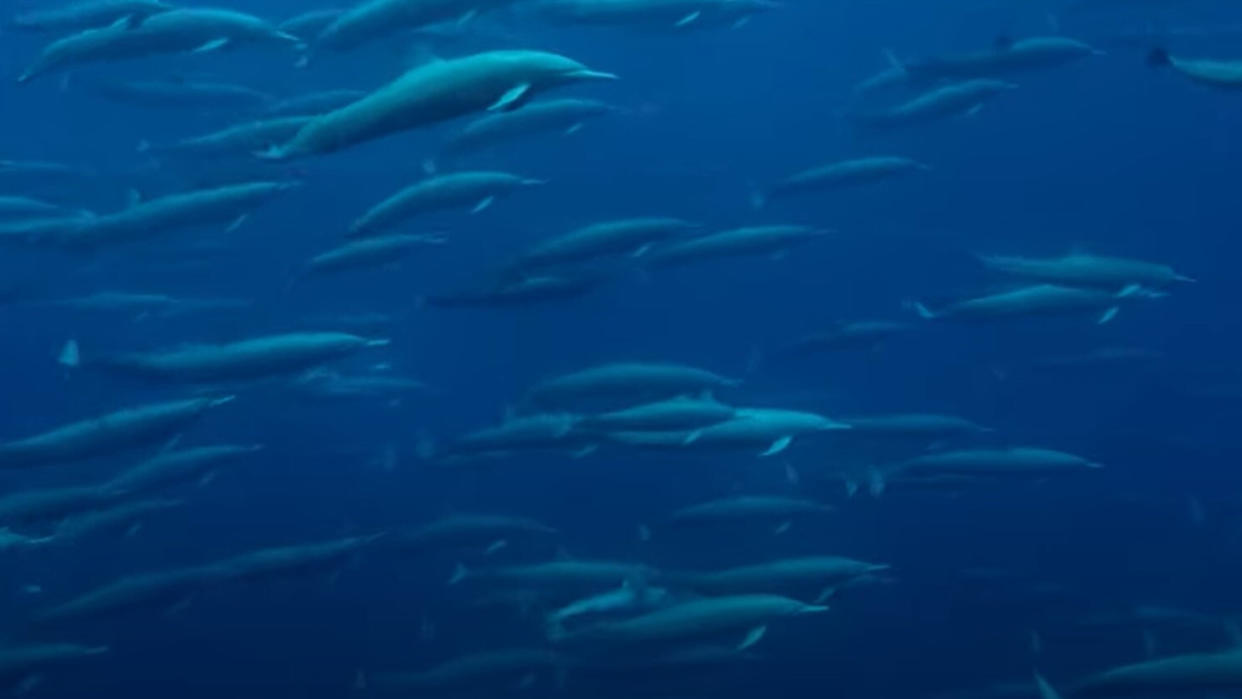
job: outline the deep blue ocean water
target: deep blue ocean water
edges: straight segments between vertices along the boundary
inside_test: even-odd
[[[146,521],[140,532],[53,550],[0,553],[0,637],[107,644],[111,653],[47,673],[40,696],[329,697],[349,695],[358,669],[418,668],[484,648],[542,643],[536,628],[508,613],[473,607],[445,583],[454,560],[363,554],[335,574],[212,589],[175,614],[150,609],[29,634],[28,613],[132,572],[200,563],[253,549],[410,526],[458,511],[532,515],[562,530],[564,549],[576,556],[638,560],[673,569],[712,568],[789,555],[832,553],[893,564],[893,582],[845,592],[826,616],[773,626],[753,661],[659,680],[570,675],[566,684],[503,692],[524,695],[900,697],[1025,680],[1033,668],[1067,683],[1090,671],[1144,657],[1140,625],[1083,632],[1082,618],[1145,603],[1234,616],[1242,577],[1238,423],[1242,387],[1237,184],[1242,173],[1242,94],[1204,88],[1143,65],[1146,48],[1108,44],[1110,33],[1134,26],[1242,21],[1223,1],[1172,13],[1151,10],[1062,17],[1059,32],[1101,45],[1108,55],[1014,78],[1021,86],[969,116],[891,132],[856,130],[843,117],[855,82],[885,67],[884,48],[909,58],[989,46],[995,36],[1050,33],[1045,3],[789,0],[741,27],[665,33],[545,25],[501,14],[479,18],[480,34],[442,45],[409,38],[295,69],[290,51],[260,49],[96,66],[24,85],[0,81],[0,157],[73,162],[98,174],[47,196],[101,212],[121,208],[131,187],[151,197],[254,171],[246,158],[213,171],[135,152],[139,141],[165,142],[226,126],[239,115],[114,104],[78,87],[90,79],[204,75],[287,94],[338,87],[375,88],[427,54],[450,56],[503,46],[552,50],[621,76],[620,82],[564,89],[626,107],[570,136],[542,136],[473,157],[469,163],[546,179],[549,185],[505,199],[477,215],[453,212],[412,221],[410,232],[445,232],[450,240],[389,269],[287,286],[296,264],[332,245],[361,210],[422,174],[422,162],[460,122],[413,131],[331,155],[265,167],[261,172],[304,182],[229,233],[224,254],[158,258],[141,244],[85,256],[12,248],[0,260],[0,273],[51,299],[118,289],[255,300],[249,312],[141,320],[19,303],[2,308],[0,435],[13,438],[178,391],[57,366],[58,347],[73,337],[91,354],[319,328],[315,316],[370,312],[397,314],[382,360],[434,389],[391,408],[382,401],[303,402],[278,392],[253,391],[191,427],[182,443],[264,443],[263,455],[184,495],[190,504]],[[846,496],[839,481],[808,476],[840,459],[831,446],[798,446],[769,460],[747,453],[523,453],[469,467],[442,468],[417,457],[418,446],[497,422],[534,381],[595,364],[633,359],[678,361],[746,379],[735,399],[839,415],[943,411],[995,427],[1005,444],[1036,444],[1087,455],[1107,468],[1078,477],[984,487],[955,495]],[[716,228],[767,222],[807,223],[836,231],[774,260],[756,256],[646,272],[628,269],[584,299],[520,308],[451,311],[421,306],[419,297],[473,285],[534,241],[592,221],[635,215],[675,215]],[[775,348],[844,319],[917,319],[902,302],[955,298],[993,287],[972,252],[1053,256],[1073,249],[1163,262],[1198,280],[1101,326],[1077,317],[975,327],[931,323],[876,350],[786,359]],[[781,535],[674,535],[640,543],[635,528],[681,506],[739,492],[789,492],[838,504],[836,515]],[[750,188],[820,162],[894,152],[933,165],[928,175],[750,207]],[[50,470],[3,473],[3,490],[95,481],[142,457],[142,450]],[[1054,371],[1032,370],[1032,361],[1110,346],[1158,349],[1159,360]],[[15,76],[40,49],[41,35],[0,33],[0,75]],[[1161,653],[1221,647],[1219,633],[1161,632]],[[309,8],[289,0],[238,0],[231,7],[278,20]],[[1242,57],[1236,42],[1191,42],[1171,48],[1222,58]],[[362,372],[381,359],[365,353],[338,364]],[[376,462],[391,447],[399,456],[391,471]],[[807,476],[791,487],[785,464]],[[226,235],[202,229],[180,239]]]

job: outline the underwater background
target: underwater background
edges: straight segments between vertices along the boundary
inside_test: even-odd
[[[470,563],[485,566],[568,556],[642,562],[661,570],[706,570],[783,557],[829,553],[892,565],[885,581],[837,592],[827,613],[774,625],[750,657],[702,670],[600,673],[568,669],[564,680],[467,688],[465,694],[650,696],[958,696],[1029,679],[1034,668],[1066,688],[1093,671],[1146,658],[1144,632],[1155,633],[1157,655],[1227,648],[1229,620],[1242,611],[1242,506],[1237,427],[1242,411],[1238,196],[1242,94],[1196,85],[1145,63],[1155,44],[1190,55],[1242,58],[1238,37],[1118,40],[1127,30],[1242,23],[1242,10],[1223,1],[1078,10],[1061,3],[787,0],[743,25],[668,31],[551,25],[502,9],[439,36],[400,35],[296,69],[294,52],[271,47],[100,64],[26,84],[0,81],[0,158],[71,163],[83,176],[46,185],[0,178],[0,187],[99,212],[124,208],[130,189],[146,198],[239,180],[298,180],[300,187],[257,210],[234,230],[207,225],[170,243],[85,252],[6,245],[0,275],[16,291],[0,312],[0,435],[12,439],[120,408],[192,392],[58,365],[60,346],[73,338],[86,356],[307,330],[338,330],[391,339],[390,347],[332,363],[357,374],[382,369],[424,381],[427,390],[396,400],[309,401],[268,387],[245,391],[178,437],[176,446],[224,442],[265,447],[205,486],[178,486],[184,504],[117,535],[55,548],[0,551],[0,638],[107,645],[108,654],[50,670],[32,691],[42,696],[340,696],[371,692],[356,679],[371,670],[421,668],[491,648],[548,644],[538,624],[509,609],[475,605],[464,586],[446,584],[462,552],[415,555],[363,550],[335,568],[258,584],[216,585],[172,611],[158,606],[31,631],[30,613],[135,572],[198,564],[265,547],[399,530],[464,511],[531,516],[560,530],[557,546],[533,552],[514,546]],[[414,65],[495,48],[552,50],[621,79],[564,90],[621,107],[572,134],[542,134],[464,158],[462,162],[548,181],[476,212],[450,211],[417,217],[401,230],[447,237],[389,268],[291,284],[300,262],[332,246],[366,207],[426,174],[424,164],[463,120],[434,124],[321,157],[272,164],[244,156],[207,163],[138,151],[248,119],[242,110],[163,107],[101,99],[91,81],[204,76],[284,95],[338,88],[373,89]],[[522,450],[470,463],[441,463],[433,449],[521,409],[527,387],[550,377],[615,361],[666,361],[702,367],[743,382],[718,398],[829,414],[940,413],[965,416],[994,430],[990,445],[1040,445],[1087,456],[1105,468],[1069,477],[1023,479],[956,492],[847,493],[841,474],[879,465],[830,441],[799,444],[766,459],[756,451]],[[426,297],[476,283],[539,240],[595,221],[643,215],[677,216],[711,229],[789,222],[833,231],[781,254],[730,258],[664,270],[625,263],[585,297],[504,308],[438,309]],[[1055,256],[1078,251],[1161,262],[1196,280],[1101,324],[1078,315],[976,325],[920,321],[909,301],[943,302],[999,288],[975,254]],[[995,37],[1073,35],[1105,54],[1011,78],[1019,85],[974,113],[896,130],[867,130],[849,120],[858,81],[887,67],[885,49],[903,59],[988,48]],[[796,494],[837,508],[776,536],[767,528],[637,534],[682,506],[741,493]],[[929,164],[930,172],[753,206],[754,189],[820,162],[895,153]],[[153,317],[81,312],[43,302],[103,290],[154,291],[171,296],[250,299],[246,311]],[[101,481],[163,448],[159,444],[61,467],[0,472],[3,493]],[[916,326],[875,348],[790,357],[781,347],[839,322],[875,317]],[[17,76],[48,38],[10,28],[0,33],[0,75]],[[1086,623],[1145,605],[1207,615],[1221,624]],[[289,0],[239,0],[228,7],[277,21],[314,7]],[[1047,363],[1113,346],[1145,350],[1113,360]],[[330,320],[366,312],[386,319],[362,331]],[[9,0],[4,15],[46,6]]]

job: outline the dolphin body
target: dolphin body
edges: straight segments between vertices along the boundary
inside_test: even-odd
[[[512,50],[485,52],[450,60],[436,61],[414,68],[387,85],[344,107],[317,117],[287,143],[261,152],[260,157],[272,160],[283,160],[329,153],[404,131],[483,111],[502,111],[519,108],[538,92],[571,83],[592,80],[616,80],[616,75],[591,70],[574,60],[557,54],[539,51]]]
[[[262,18],[236,11],[212,8],[172,9],[142,20],[127,15],[105,27],[85,30],[58,40],[46,46],[35,62],[18,78],[18,82],[26,82],[41,75],[88,63],[132,59],[163,54],[204,53],[247,43],[275,43],[289,45],[301,44],[299,38],[281,31]]]

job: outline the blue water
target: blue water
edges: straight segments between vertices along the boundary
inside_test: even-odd
[[[315,328],[316,314],[397,313],[389,352],[351,357],[338,366],[363,372],[379,360],[435,389],[391,407],[379,401],[305,403],[280,392],[252,391],[191,427],[183,444],[265,443],[263,457],[224,471],[210,487],[178,489],[190,505],[146,520],[140,532],[61,549],[0,554],[0,637],[110,645],[110,654],[48,672],[39,696],[332,697],[348,695],[358,669],[417,668],[486,648],[543,644],[537,624],[473,606],[445,583],[454,561],[364,554],[336,574],[209,590],[176,615],[148,609],[29,634],[26,615],[129,573],[201,563],[258,548],[408,527],[456,512],[492,511],[533,516],[562,530],[564,549],[576,556],[636,560],[671,569],[709,568],[822,552],[892,563],[895,581],[842,594],[828,615],[773,627],[752,661],[640,684],[634,676],[570,676],[563,690],[544,682],[514,695],[900,697],[1025,680],[1033,668],[1068,684],[1092,670],[1144,658],[1141,624],[1084,632],[1077,621],[1142,603],[1235,615],[1242,576],[1237,425],[1242,413],[1237,217],[1242,99],[1146,67],[1143,48],[1105,45],[1108,55],[1014,78],[1022,86],[970,116],[892,132],[857,131],[842,118],[855,82],[885,67],[884,48],[909,57],[978,49],[998,35],[1048,34],[1048,8],[973,1],[788,2],[740,28],[668,33],[549,26],[500,14],[479,21],[502,36],[420,48],[415,40],[294,68],[291,52],[261,49],[96,66],[24,85],[0,82],[0,158],[67,161],[99,174],[49,197],[102,212],[123,207],[129,188],[152,197],[246,172],[247,159],[212,172],[136,153],[138,141],[165,142],[223,127],[244,116],[114,104],[77,87],[91,77],[208,76],[282,93],[383,84],[421,54],[451,55],[503,46],[552,50],[622,76],[617,84],[573,86],[563,94],[603,98],[629,111],[592,121],[574,136],[540,136],[475,157],[469,163],[549,180],[472,216],[459,211],[412,221],[411,232],[446,232],[449,244],[419,252],[395,270],[345,275],[287,289],[291,269],[335,243],[360,211],[422,174],[421,163],[461,122],[436,126],[262,171],[301,180],[304,188],[265,205],[228,238],[228,253],[181,266],[141,254],[144,244],[83,256],[14,248],[0,258],[2,277],[31,282],[38,297],[61,298],[111,289],[254,299],[251,312],[144,320],[20,304],[2,308],[0,435],[12,437],[180,392],[57,366],[55,352],[70,337],[95,354]],[[676,361],[746,378],[731,400],[842,415],[916,411],[960,414],[997,429],[1004,444],[1037,444],[1088,456],[1107,468],[1079,477],[930,494],[846,498],[840,482],[811,475],[834,464],[832,445],[796,448],[771,460],[750,454],[533,453],[452,469],[419,459],[416,447],[497,422],[534,381],[599,363],[631,359]],[[455,311],[421,307],[419,297],[472,286],[535,241],[596,220],[637,215],[675,215],[717,228],[761,222],[804,223],[837,231],[777,259],[741,258],[644,273],[629,269],[586,298],[516,309]],[[1199,280],[1158,301],[1127,307],[1107,326],[1073,318],[976,327],[931,323],[874,351],[785,359],[774,348],[843,319],[915,319],[902,301],[955,298],[995,287],[970,253],[1054,255],[1074,250],[1160,261]],[[836,515],[780,535],[662,537],[640,544],[635,528],[681,506],[738,492],[785,492],[838,504]],[[931,174],[751,207],[750,188],[829,160],[893,152],[933,165]],[[1242,21],[1225,3],[1202,2],[1180,14],[1148,10],[1063,19],[1062,32],[1094,43],[1121,27]],[[142,457],[141,450],[76,465],[2,474],[4,491],[97,481]],[[1160,360],[1065,371],[1033,371],[1033,360],[1118,345],[1160,350]],[[0,33],[0,74],[14,76],[37,55],[43,36]],[[1159,653],[1219,648],[1221,633],[1159,631]],[[277,20],[309,8],[282,0],[238,0],[233,7]],[[1186,54],[1242,58],[1229,42],[1185,42]],[[392,445],[400,456],[393,471],[376,461]],[[970,579],[978,568],[1003,572],[995,580]],[[791,487],[785,463],[805,476]]]

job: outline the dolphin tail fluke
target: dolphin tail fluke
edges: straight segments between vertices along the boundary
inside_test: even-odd
[[[1156,68],[1162,68],[1171,65],[1172,61],[1171,57],[1167,51],[1161,47],[1154,47],[1148,53],[1146,59],[1147,65]]]

